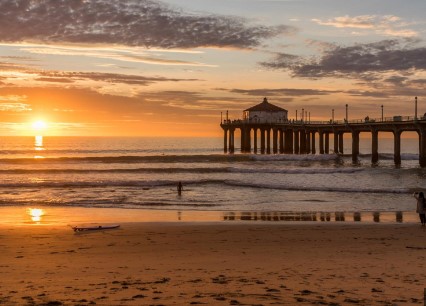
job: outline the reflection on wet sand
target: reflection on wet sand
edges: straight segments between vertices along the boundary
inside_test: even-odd
[[[36,223],[40,223],[42,218],[44,214],[44,210],[43,209],[35,208],[31,208],[27,209],[27,212],[30,217],[32,222]]]
[[[384,222],[393,222],[402,223],[404,219],[404,214],[409,214],[411,219],[413,218],[412,213],[398,211],[396,212],[225,212],[223,218],[226,221],[307,221],[330,222],[373,222],[377,223]],[[415,220],[408,220],[411,221]]]

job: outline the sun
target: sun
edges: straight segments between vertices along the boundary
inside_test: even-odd
[[[41,131],[47,128],[47,124],[42,120],[38,120],[32,123],[32,128],[37,131]]]

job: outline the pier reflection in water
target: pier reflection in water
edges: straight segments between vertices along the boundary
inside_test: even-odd
[[[360,222],[391,223],[416,222],[418,221],[415,213],[411,212],[406,212],[398,211],[396,212],[225,212],[223,218],[226,221],[302,221],[325,222]]]

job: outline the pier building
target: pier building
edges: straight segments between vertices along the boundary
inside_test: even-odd
[[[243,112],[243,119],[249,122],[256,123],[267,123],[286,122],[288,119],[288,111],[284,109],[272,104],[268,102],[267,98],[264,98],[263,102],[248,109]]]
[[[350,134],[352,145],[352,162],[358,162],[360,133],[364,132],[371,133],[372,144],[371,160],[374,165],[379,160],[378,147],[379,139],[378,132],[392,132],[394,140],[394,164],[401,165],[401,133],[409,131],[416,132],[419,139],[419,163],[421,167],[426,167],[426,116],[417,117],[417,96],[415,116],[397,116],[375,119],[366,118],[354,120],[347,120],[347,114],[345,120],[311,121],[303,111],[300,119],[288,120],[288,111],[272,104],[265,98],[263,102],[243,111],[243,119],[231,120],[227,117],[221,120],[221,126],[224,131],[224,152],[232,154],[235,152],[235,132],[239,130],[241,137],[241,153],[280,154],[343,154],[344,148],[344,134]],[[330,145],[330,135],[333,135],[333,143]],[[317,139],[319,143],[315,144]]]

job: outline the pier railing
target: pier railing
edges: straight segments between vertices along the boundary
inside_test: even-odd
[[[373,118],[366,117],[363,119],[355,119],[346,121],[345,119],[341,120],[333,120],[331,119],[327,121],[303,120],[293,120],[295,119],[283,120],[279,119],[274,121],[272,120],[260,121],[262,120],[240,119],[233,119],[235,120],[227,119],[223,120],[223,124],[231,125],[234,124],[238,125],[239,124],[298,124],[296,125],[305,124],[318,124],[322,125],[339,124],[356,124],[375,123],[388,122],[386,123],[395,122],[413,122],[421,120],[426,120],[426,116],[421,116],[416,118],[415,116],[391,116],[393,117]]]

